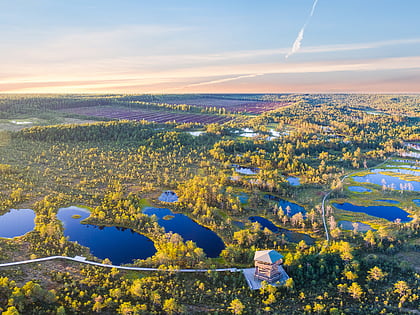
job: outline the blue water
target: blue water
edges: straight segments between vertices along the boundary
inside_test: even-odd
[[[413,199],[413,202],[418,206],[420,206],[420,199]]]
[[[232,167],[234,167],[236,172],[241,174],[248,175],[254,175],[258,173],[259,172],[259,168],[253,167],[245,167],[233,164]]]
[[[393,204],[399,204],[400,202],[396,200],[381,199],[377,200],[373,200],[379,202],[383,202]]]
[[[149,215],[149,216],[156,215],[158,219],[158,224],[165,228],[166,233],[171,231],[180,235],[185,240],[191,240],[196,243],[198,247],[202,248],[208,257],[218,257],[220,253],[225,247],[225,246],[221,238],[215,233],[209,229],[197,223],[184,214],[173,213],[170,209],[147,207],[143,209],[143,213]],[[166,216],[172,216],[174,217],[168,220],[162,219]]]
[[[349,230],[352,231],[354,230],[353,223],[357,223],[358,225],[358,231],[361,232],[366,232],[369,230],[375,230],[368,224],[367,224],[360,222],[343,221],[345,220],[338,222],[338,226],[345,230]]]
[[[393,167],[402,168],[415,169],[419,170],[420,168],[419,166],[415,166],[414,164],[406,164],[400,165],[402,164],[396,165],[389,164],[385,166],[388,167]]]
[[[75,241],[84,246],[89,247],[92,254],[101,259],[109,258],[114,265],[132,263],[134,259],[144,259],[150,257],[156,253],[156,249],[152,241],[148,238],[129,229],[114,227],[105,227],[85,224],[81,224],[81,221],[90,215],[89,211],[76,207],[71,207],[67,208],[62,208],[58,211],[57,218],[63,222],[64,230],[64,234],[71,241]],[[78,219],[72,218],[73,215],[81,215]]]
[[[349,186],[348,189],[353,192],[358,192],[362,193],[367,192],[372,192],[372,190],[361,186]]]
[[[236,195],[239,199],[242,204],[246,204],[248,202],[249,198],[248,194],[242,192]]]
[[[350,203],[343,203],[341,204],[335,203],[332,205],[338,209],[342,210],[365,213],[369,215],[377,217],[386,219],[393,222],[397,219],[401,219],[401,222],[408,222],[413,219],[408,217],[409,213],[398,207],[394,206],[360,206],[354,205]]]
[[[0,237],[11,238],[24,235],[28,232],[33,230],[35,226],[34,220],[35,218],[35,214],[33,210],[29,209],[11,209],[10,211],[0,216]]]
[[[300,184],[300,179],[296,177],[288,177],[287,180],[291,186],[299,186]]]
[[[352,177],[354,181],[358,182],[367,183],[367,182],[379,185],[386,185],[387,187],[391,187],[396,190],[409,190],[420,191],[420,175],[419,177],[419,181],[413,181],[403,180],[397,177],[397,174],[407,174],[417,176],[420,174],[420,172],[416,171],[412,171],[404,169],[374,169],[372,174],[368,174],[364,176],[356,176]],[[396,176],[385,175],[378,173],[382,171],[383,172],[392,172],[396,173]],[[407,183],[411,185],[411,187],[407,187]]]
[[[258,216],[252,216],[248,218],[251,222],[257,222],[263,227],[261,228],[266,228],[270,230],[270,231],[274,233],[278,233],[280,232],[280,228],[274,224],[269,220],[265,218]]]
[[[286,215],[290,216],[290,217],[299,212],[303,212],[301,213],[304,214],[306,213],[305,209],[301,206],[297,204],[291,202],[277,197],[276,196],[268,195],[268,194],[264,196],[264,197],[270,200],[273,200],[278,202],[278,206],[281,207]],[[290,211],[288,213],[287,209],[288,205],[290,207]]]
[[[401,168],[397,166],[393,167],[395,168],[379,169],[373,169],[372,171],[376,173],[381,172],[391,172],[401,174],[411,175],[416,176],[420,176],[420,172],[413,169],[414,168],[415,168],[414,166],[409,169],[407,168]]]
[[[245,228],[245,223],[240,221],[232,221],[232,223],[236,226],[241,229]]]
[[[259,216],[252,216],[248,218],[251,222],[257,222],[261,225],[262,229],[266,228],[270,230],[271,232],[279,234],[283,234],[286,240],[290,242],[298,243],[302,240],[304,240],[306,244],[310,245],[314,244],[314,239],[308,235],[301,233],[294,232],[286,229],[280,228],[267,219]]]

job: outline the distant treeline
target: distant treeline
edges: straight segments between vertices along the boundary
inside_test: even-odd
[[[143,121],[138,122],[134,121],[123,121],[113,122],[102,122],[90,124],[68,125],[40,126],[36,126],[22,130],[13,135],[14,137],[37,141],[45,141],[49,142],[58,141],[62,142],[97,141],[136,141],[148,139],[157,133],[157,129],[156,124]]]
[[[121,95],[4,95],[0,97],[0,119],[12,118],[18,114],[32,114],[45,111],[56,110],[61,110],[69,108],[104,106],[122,106],[132,108],[142,108],[158,110],[186,111],[191,112],[206,112],[223,114],[227,113],[226,108],[218,108],[211,106],[198,106],[183,104],[171,104],[161,101],[159,97],[154,97],[146,95],[131,96]]]

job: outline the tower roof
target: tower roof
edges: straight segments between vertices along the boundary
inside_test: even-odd
[[[283,255],[274,250],[263,250],[261,251],[256,251],[254,256],[254,260],[268,263],[274,263],[283,258]]]

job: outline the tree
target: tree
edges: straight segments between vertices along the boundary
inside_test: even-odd
[[[20,314],[18,310],[13,306],[10,306],[6,311],[2,312],[2,315],[18,315]]]
[[[163,304],[163,311],[168,314],[173,314],[182,312],[183,310],[182,306],[178,304],[174,298],[169,298],[171,299],[166,299]]]
[[[229,310],[234,314],[238,314],[238,315],[242,314],[245,307],[239,299],[235,299],[230,303]]]
[[[372,246],[374,246],[376,243],[374,234],[372,230],[368,230],[365,235],[364,240],[365,240],[367,245]]]
[[[406,281],[399,281],[394,284],[394,292],[398,294],[401,297],[405,295],[407,295],[411,294],[411,290]]]
[[[369,270],[368,273],[367,279],[369,280],[380,281],[384,279],[387,275],[387,273],[383,272],[379,267],[375,266]]]
[[[284,286],[290,291],[293,291],[294,289],[294,284],[295,286],[293,278],[288,278],[285,282]]]
[[[356,299],[360,299],[362,297],[363,293],[363,291],[361,287],[357,282],[353,282],[348,288],[348,291],[353,298]]]

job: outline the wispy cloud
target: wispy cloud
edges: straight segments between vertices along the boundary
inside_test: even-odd
[[[315,11],[318,1],[319,0],[315,0],[312,7],[309,17],[308,16],[307,20],[299,32],[298,35],[293,44],[292,47],[291,51],[285,56],[286,60],[288,58],[292,55],[299,51],[304,35],[304,34],[306,27],[310,21]]]
[[[148,92],[163,91],[167,89],[188,91],[211,86],[217,86],[221,87],[228,83],[245,79],[249,82],[259,83],[264,75],[301,74],[310,74],[323,73],[333,78],[332,74],[340,72],[344,73],[371,72],[398,70],[420,69],[420,56],[358,60],[323,61],[300,63],[289,63],[281,64],[275,63],[253,64],[244,64],[228,66],[211,66],[169,70],[158,72],[151,71],[140,73],[134,71],[125,73],[102,75],[93,74],[86,76],[74,76],[70,78],[66,75],[52,77],[48,79],[43,77],[12,80],[0,80],[0,92],[35,92],[39,91],[58,92],[96,91],[107,89],[114,92],[124,92],[135,86],[138,92]],[[332,78],[330,83],[335,83]]]
[[[221,79],[213,80],[202,82],[190,84],[179,88],[182,89],[206,85],[218,84],[247,78],[252,78],[263,75],[265,75],[261,73],[257,73],[259,74],[254,74],[242,75],[226,78]]]

